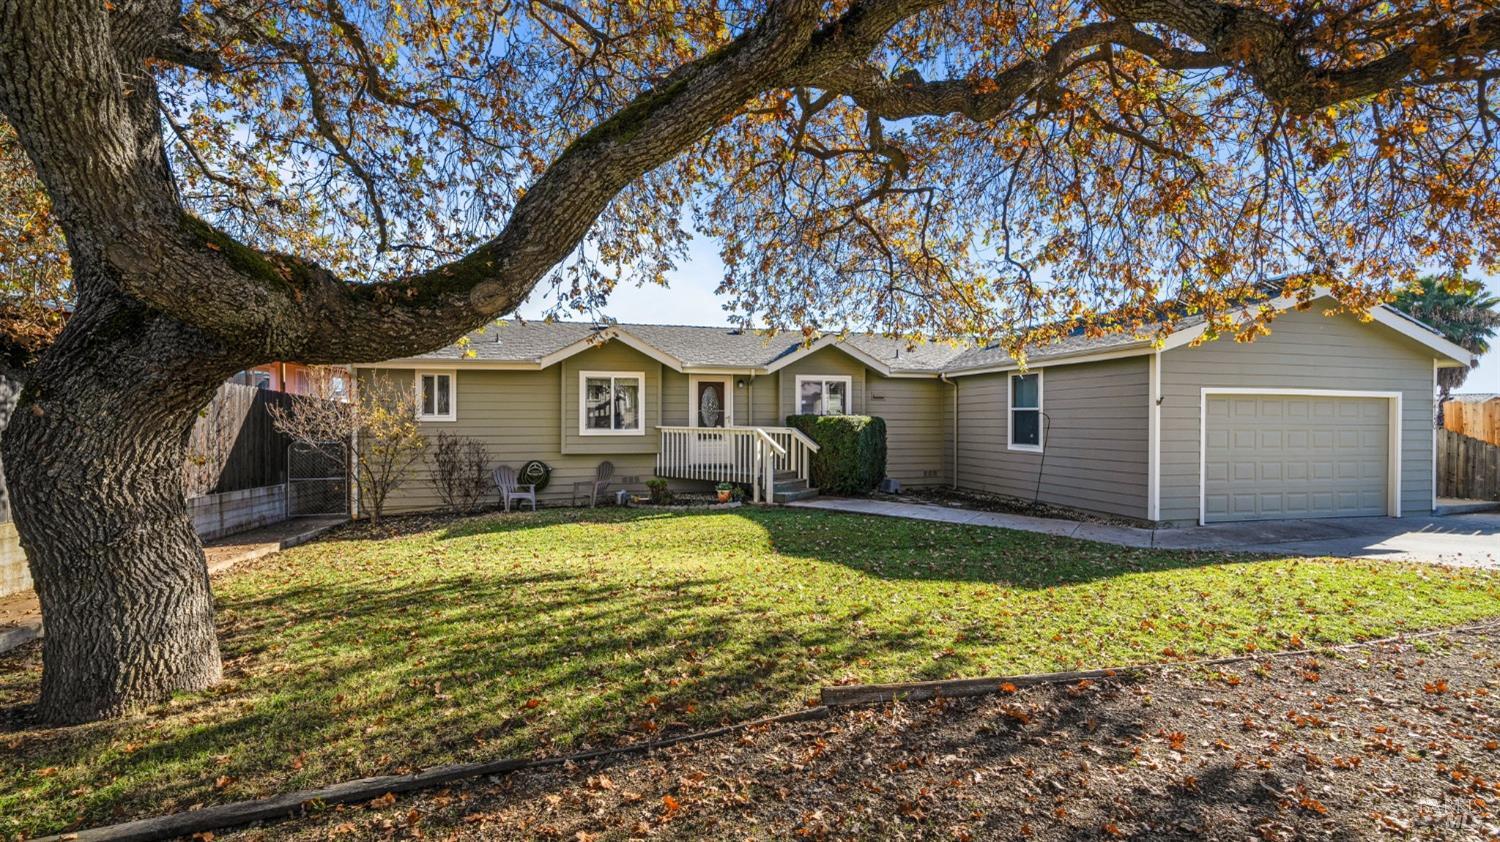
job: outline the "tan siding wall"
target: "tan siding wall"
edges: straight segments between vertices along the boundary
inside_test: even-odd
[[[1007,450],[1008,402],[1008,374],[970,376],[959,379],[959,448],[958,483],[960,487],[1030,499],[1037,493],[1038,471],[1042,470],[1041,501],[1080,509],[1144,518],[1146,513],[1148,442],[1148,369],[1145,357],[1040,369],[1043,373],[1043,410],[1051,421],[1046,430],[1046,454]]]
[[[950,387],[935,379],[887,378],[873,372],[867,372],[868,399],[865,414],[882,417],[887,423],[887,475],[907,486],[938,485],[945,483],[945,453],[950,439],[944,432],[945,405],[951,402]]]
[[[853,414],[863,414],[868,411],[865,405],[865,368],[863,364],[836,348],[824,348],[777,371],[779,379],[780,404],[778,426],[784,425],[785,415],[799,413],[795,382],[798,375],[820,375],[849,376],[851,380],[851,410]]]
[[[1200,399],[1202,387],[1249,387],[1387,391],[1403,392],[1402,475],[1402,514],[1430,513],[1434,403],[1432,352],[1377,324],[1363,324],[1351,316],[1324,317],[1321,304],[1309,310],[1285,312],[1271,324],[1271,334],[1248,344],[1225,339],[1193,348],[1178,348],[1163,353],[1161,520],[1173,522],[1196,522],[1199,515]]]

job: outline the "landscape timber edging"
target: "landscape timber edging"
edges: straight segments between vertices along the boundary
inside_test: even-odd
[[[873,685],[849,685],[821,688],[821,704],[801,710],[635,744],[546,758],[510,758],[433,767],[415,773],[359,779],[272,797],[232,803],[39,838],[32,842],[150,842],[296,816],[308,806],[353,803],[438,786],[470,778],[579,763],[617,755],[649,752],[679,744],[699,741],[772,724],[818,720],[829,717],[836,708],[885,703],[992,694],[1041,685],[1138,676],[1167,669],[1200,668],[1249,661],[1327,653],[1455,634],[1475,633],[1500,629],[1500,620],[1471,625],[1404,634],[1347,644],[1191,661],[1080,671]]]

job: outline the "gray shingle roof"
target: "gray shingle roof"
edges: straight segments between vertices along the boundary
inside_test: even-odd
[[[764,368],[797,351],[804,345],[801,332],[781,331],[769,334],[724,327],[630,324],[607,326],[576,322],[554,322],[505,320],[491,324],[469,335],[468,346],[454,345],[413,358],[425,360],[470,360],[494,362],[534,362],[613,327],[689,366],[737,368]],[[845,339],[852,348],[876,359],[893,370],[932,372],[964,351],[964,347],[943,341],[911,345],[903,340],[860,334]]]
[[[425,354],[419,355],[414,359],[451,360],[470,360],[500,362],[534,362],[548,355],[587,338],[597,331],[595,327],[586,323],[556,322],[552,323],[504,321],[490,324],[470,334],[467,347],[456,344]]]
[[[1037,348],[1027,355],[1028,361],[1038,361],[1088,352],[1097,352],[1121,348],[1150,342],[1153,337],[1134,334],[1130,332],[1116,332],[1093,337],[1080,334],[1069,336]],[[1012,363],[1011,355],[1000,345],[992,344],[983,347],[973,348],[948,362],[944,369],[952,371]],[[1173,330],[1181,330],[1201,324],[1205,319],[1200,315],[1190,315],[1179,318],[1173,326]]]
[[[756,369],[768,367],[803,348],[803,334],[794,331],[760,332],[724,327],[635,324],[599,325],[588,323],[502,320],[470,334],[467,346],[455,345],[412,358],[418,360],[534,363],[609,329],[616,329],[689,367]],[[872,359],[894,372],[924,373],[955,372],[1011,364],[1012,358],[1002,345],[939,341],[911,343],[905,340],[869,334],[853,334],[839,341],[851,351]],[[1123,332],[1094,336],[1072,335],[1037,349],[1027,356],[1033,362],[1148,344],[1152,337]],[[1178,318],[1173,330],[1187,329],[1203,322],[1201,314]]]

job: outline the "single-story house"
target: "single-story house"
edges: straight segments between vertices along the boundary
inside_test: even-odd
[[[883,416],[888,426],[888,476],[906,486],[950,486],[1171,525],[1243,520],[1428,514],[1435,504],[1435,385],[1437,368],[1471,364],[1471,355],[1430,328],[1391,308],[1376,309],[1366,321],[1349,314],[1327,315],[1331,300],[1297,311],[1286,298],[1274,300],[1282,312],[1268,334],[1251,343],[1223,339],[1194,343],[1204,332],[1203,320],[1184,320],[1162,343],[1125,334],[1069,337],[1032,353],[1024,371],[1002,348],[942,343],[916,344],[870,335],[830,336],[808,344],[800,333],[756,333],[727,328],[660,325],[498,322],[439,352],[358,367],[361,375],[412,378],[422,425],[431,436],[443,431],[481,439],[497,465],[540,459],[554,471],[542,503],[567,502],[574,482],[590,478],[601,460],[613,461],[618,484],[637,489],[655,475],[684,488],[719,479],[747,481],[771,463],[777,478],[795,480],[809,453],[784,420],[795,412]],[[416,475],[391,495],[392,511],[432,509],[440,503],[424,478]]]

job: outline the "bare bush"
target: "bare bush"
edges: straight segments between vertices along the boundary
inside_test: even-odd
[[[473,438],[439,432],[432,454],[432,470],[430,481],[449,512],[462,514],[475,511],[482,503],[490,486],[488,474],[489,454],[483,443]]]
[[[414,388],[391,378],[373,377],[358,383],[348,401],[338,400],[337,379],[329,369],[314,369],[310,393],[296,396],[288,409],[271,407],[273,420],[279,430],[298,443],[332,458],[342,459],[346,448],[352,444],[354,475],[361,510],[378,524],[390,493],[406,480],[411,464],[424,453],[428,441],[419,428]]]

